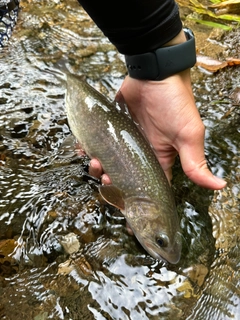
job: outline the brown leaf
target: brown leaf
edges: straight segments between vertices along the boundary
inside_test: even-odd
[[[226,67],[229,64],[225,61],[221,61],[214,59],[210,57],[199,55],[197,55],[197,60],[196,65],[202,67],[207,70],[213,72],[215,72]]]
[[[240,65],[240,59],[234,58],[227,58],[228,67],[229,66],[233,66]]]
[[[197,55],[197,59],[196,66],[199,66],[211,72],[217,72],[217,71],[226,67],[230,67],[240,65],[240,59],[236,58],[227,58],[227,60],[225,61],[220,61],[210,57],[201,55]]]

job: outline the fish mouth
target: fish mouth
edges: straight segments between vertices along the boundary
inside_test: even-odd
[[[161,254],[159,251],[160,251],[160,248],[156,248],[156,246],[149,242],[145,242],[144,247],[149,254],[156,259],[160,260],[161,261],[173,264],[177,264],[179,262],[180,258],[180,252],[173,248],[167,251],[161,250]]]

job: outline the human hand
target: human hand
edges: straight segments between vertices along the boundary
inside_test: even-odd
[[[153,147],[156,155],[169,181],[172,179],[172,167],[176,157],[179,153],[182,167],[186,175],[195,183],[203,187],[211,189],[220,189],[227,185],[225,181],[213,175],[208,168],[204,153],[204,137],[205,129],[195,104],[192,90],[189,69],[161,81],[144,81],[126,77],[116,97],[116,101],[125,102],[134,120],[140,124],[144,130],[146,136]],[[92,159],[90,165],[89,173],[99,178],[103,172],[100,164],[96,159]],[[108,185],[111,181],[105,173],[102,177],[102,183]]]

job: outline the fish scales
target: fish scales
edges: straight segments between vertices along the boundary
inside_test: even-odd
[[[172,263],[176,263],[180,259],[181,241],[178,218],[172,192],[165,175],[150,145],[129,116],[113,103],[109,102],[106,98],[88,84],[72,75],[67,75],[66,107],[69,124],[73,133],[87,154],[92,158],[97,158],[101,163],[104,170],[110,177],[112,185],[99,188],[104,199],[121,210],[126,218],[138,240],[149,253],[156,258],[166,260]]]
[[[93,107],[90,113],[89,108],[86,104],[79,105],[79,100],[74,104],[76,108],[73,112],[74,119],[77,132],[71,127],[74,134],[87,154],[91,157],[95,157],[101,160],[105,172],[109,174],[114,185],[119,186],[127,196],[131,195],[137,188],[139,197],[142,191],[144,195],[151,190],[151,193],[162,193],[162,201],[171,206],[171,202],[173,201],[171,192],[164,192],[158,186],[160,181],[161,186],[164,182],[166,190],[170,188],[162,170],[160,170],[159,164],[155,157],[152,157],[152,149],[144,140],[145,140],[141,133],[137,130],[131,119],[109,102],[105,101],[104,108],[95,96],[98,92],[94,92],[94,99],[92,99]],[[140,149],[133,148],[133,141],[139,141],[143,142]],[[87,83],[82,83],[82,86],[89,90]],[[73,83],[72,85],[68,79],[68,86],[73,87]],[[126,138],[133,139],[127,144]],[[124,134],[130,133],[124,140]],[[128,179],[126,177],[123,173],[127,173]],[[83,97],[83,93],[79,93]],[[158,183],[156,180],[160,180]],[[106,108],[107,104],[108,110]]]

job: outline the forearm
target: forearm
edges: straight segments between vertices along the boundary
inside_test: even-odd
[[[154,50],[169,42],[179,34],[182,28],[182,24],[180,18],[177,4],[172,0],[161,0],[157,1],[153,0],[123,0],[118,3],[116,1],[108,0],[78,0],[94,21],[103,32],[122,54],[126,54],[130,55],[134,54],[138,54]]]

